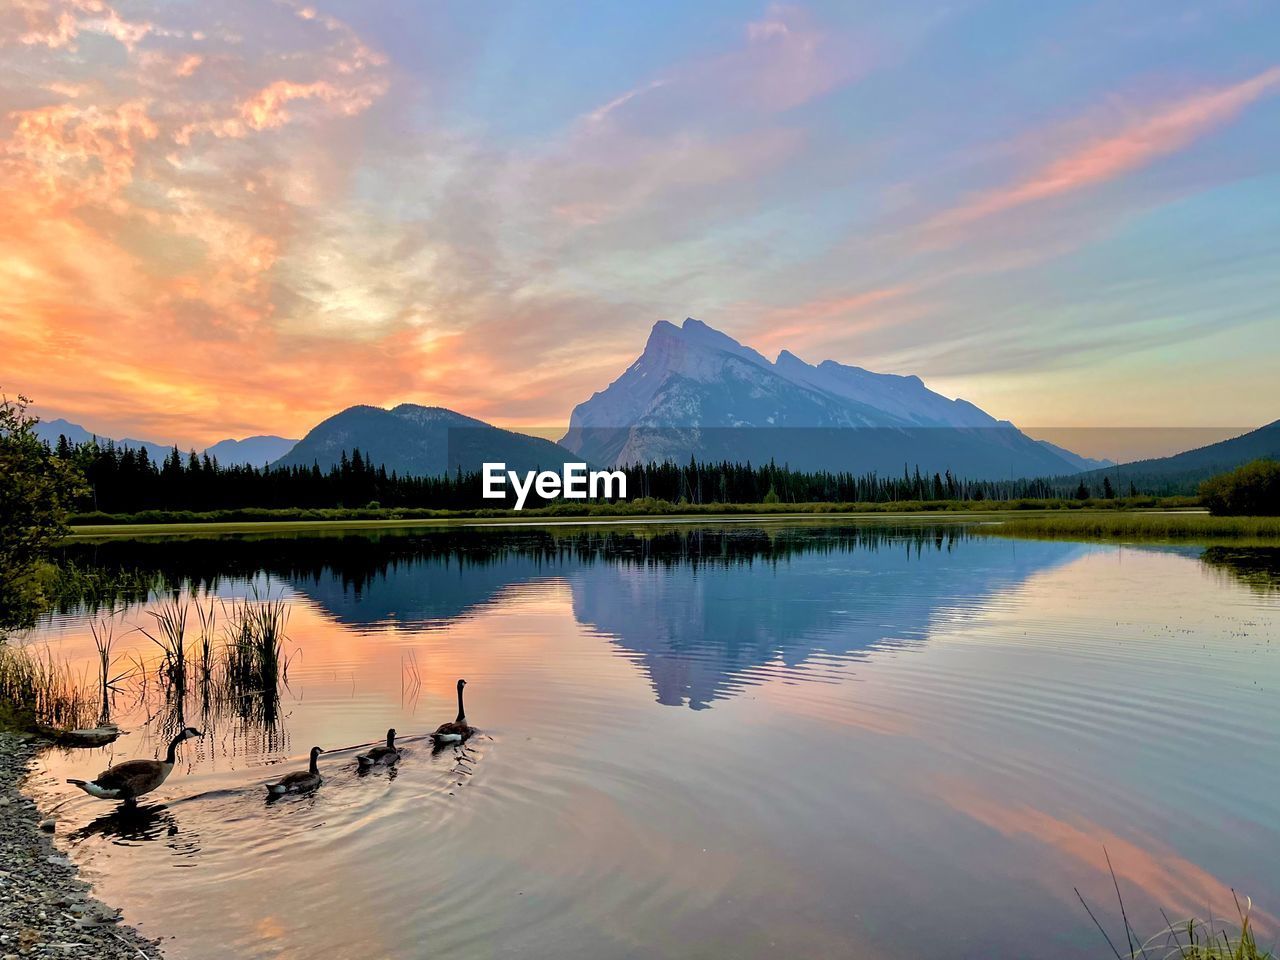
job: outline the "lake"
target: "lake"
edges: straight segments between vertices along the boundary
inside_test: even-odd
[[[1169,916],[1232,912],[1232,888],[1253,898],[1257,923],[1274,934],[1280,909],[1280,698],[1280,597],[1276,551],[1068,543],[976,535],[964,525],[755,522],[737,524],[423,529],[362,535],[205,537],[70,544],[65,556],[86,573],[88,603],[70,601],[28,639],[95,671],[91,628],[113,609],[114,656],[123,679],[109,707],[126,734],[109,749],[46,753],[31,788],[59,818],[59,839],[101,894],[172,957],[737,958],[1101,957],[1110,953],[1074,891],[1121,937],[1108,855],[1136,927],[1154,933]],[[287,682],[251,705],[172,697],[154,674],[159,648],[139,632],[169,597],[223,611],[239,598],[280,598],[287,607]],[[130,815],[64,784],[126,758],[156,756],[183,720],[207,733],[183,746],[172,778]],[[267,804],[263,781],[304,765],[312,745],[325,747],[317,793]],[[454,714],[456,679],[467,678],[467,717],[482,731],[462,748],[433,752],[424,735]],[[358,775],[353,754],[398,729],[406,752],[397,769]]]

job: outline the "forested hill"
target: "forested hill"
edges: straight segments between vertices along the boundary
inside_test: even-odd
[[[1082,479],[1089,485],[1101,484],[1103,477],[1109,477],[1118,489],[1127,489],[1131,482],[1138,490],[1159,495],[1168,494],[1193,493],[1201,482],[1209,477],[1235,468],[1256,459],[1265,458],[1280,460],[1280,419],[1243,435],[1167,457],[1143,460],[1088,472],[1072,479]]]

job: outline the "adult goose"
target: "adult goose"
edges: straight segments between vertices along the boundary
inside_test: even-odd
[[[455,721],[441,724],[431,736],[437,744],[466,741],[476,730],[467,723],[463,702],[463,691],[467,681],[459,678],[457,685],[458,712]]]
[[[177,746],[186,740],[203,736],[199,730],[187,726],[170,741],[165,760],[143,759],[126,761],[112,766],[92,781],[69,779],[68,783],[76,786],[91,796],[103,800],[121,801],[132,806],[137,798],[153,791],[163,784],[175,766]]]
[[[320,754],[324,752],[321,747],[315,746],[310,752],[310,759],[308,771],[295,771],[287,774],[277,782],[270,782],[265,785],[269,794],[278,795],[293,793],[303,793],[311,791],[319,787],[322,783],[322,779],[319,773],[317,759]]]
[[[367,769],[379,764],[393,764],[399,761],[401,754],[395,745],[396,729],[388,729],[385,745],[379,745],[356,757],[360,769]]]

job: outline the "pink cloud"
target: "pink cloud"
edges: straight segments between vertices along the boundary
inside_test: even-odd
[[[1120,177],[1180,149],[1233,118],[1249,105],[1280,87],[1280,67],[1274,67],[1243,82],[1204,92],[1167,105],[1119,131],[1082,144],[1016,183],[985,192],[930,220],[924,228],[929,234],[943,232],[1029,204],[1063,195]]]
[[[866,71],[872,59],[863,51],[854,49],[846,39],[828,33],[819,27],[798,7],[774,4],[761,20],[748,23],[745,29],[746,42],[740,49],[692,66],[689,74],[696,84],[749,107],[774,112],[788,110],[833,91]]]
[[[767,351],[782,348],[794,350],[836,340],[846,339],[853,333],[864,332],[892,322],[892,317],[879,308],[900,300],[913,291],[908,286],[894,286],[863,291],[852,295],[820,298],[790,306],[769,308],[760,313],[743,334],[747,340],[759,349]],[[740,305],[731,312],[752,309]]]

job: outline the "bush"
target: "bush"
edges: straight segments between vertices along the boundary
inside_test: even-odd
[[[1206,480],[1199,489],[1202,501],[1212,514],[1218,516],[1280,516],[1280,461],[1259,459],[1231,471]]]

